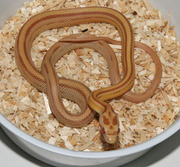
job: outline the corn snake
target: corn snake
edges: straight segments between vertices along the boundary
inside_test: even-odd
[[[58,120],[68,126],[77,127],[85,126],[87,124],[94,118],[95,112],[91,111],[87,105],[87,100],[89,105],[92,109],[100,114],[99,120],[101,127],[101,131],[106,141],[111,144],[115,143],[117,140],[117,136],[119,132],[118,118],[111,106],[104,101],[120,96],[125,99],[130,101],[137,102],[134,97],[137,94],[125,93],[130,90],[134,83],[135,75],[133,52],[134,48],[134,37],[132,28],[128,20],[123,15],[116,11],[111,9],[99,7],[91,7],[89,8],[80,8],[46,12],[41,13],[33,17],[25,23],[20,31],[16,41],[15,49],[16,55],[16,62],[19,69],[24,78],[28,81],[35,87],[41,91],[49,95],[50,105],[54,114]],[[90,23],[92,22],[105,22],[113,25],[117,28],[122,40],[122,54],[123,74],[123,78],[121,79],[117,68],[117,64],[115,56],[111,56],[113,53],[106,42],[113,43],[113,41],[108,38],[102,38],[94,37],[89,39],[89,37],[77,39],[73,40],[78,44],[76,44],[70,39],[64,39],[56,44],[50,49],[45,57],[52,58],[52,65],[56,62],[59,57],[58,53],[62,55],[75,47],[91,47],[99,52],[103,55],[109,55],[109,56],[105,56],[109,65],[111,82],[113,86],[97,90],[92,93],[90,91],[87,87],[80,83],[71,80],[63,79],[58,80],[57,77],[48,77],[49,73],[56,75],[52,69],[50,73],[50,66],[47,66],[46,62],[50,62],[44,58],[42,68],[43,76],[34,64],[31,58],[30,49],[31,49],[33,40],[42,32],[49,29],[78,25],[82,23]],[[74,115],[68,112],[64,107],[61,100],[61,96],[76,102],[80,107],[82,112],[80,114]],[[162,75],[158,73],[153,80],[155,84],[151,84],[155,91],[160,81],[156,78]],[[148,88],[146,93],[149,92],[148,97],[152,96],[152,92]],[[106,46],[107,53],[103,52],[102,46]],[[146,50],[147,46],[139,44],[139,46]],[[112,122],[107,125],[103,123],[108,121]],[[57,99],[57,103],[54,105],[54,99]],[[108,112],[103,110],[108,109]],[[150,57],[151,55],[152,51],[150,51]],[[144,100],[143,98],[138,101]],[[60,88],[61,95],[59,92]],[[117,69],[114,70],[113,67]],[[49,83],[49,87],[47,83]]]

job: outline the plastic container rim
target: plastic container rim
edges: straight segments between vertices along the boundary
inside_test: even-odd
[[[73,151],[55,146],[44,142],[37,139],[24,132],[14,125],[9,121],[0,113],[0,125],[1,125],[7,129],[12,133],[18,137],[26,141],[35,146],[40,148],[54,153],[61,154],[67,156],[82,158],[96,158],[94,159],[103,158],[112,158],[121,157],[137,153],[141,151],[143,151],[152,147],[156,145],[165,140],[171,136],[175,133],[180,129],[180,119],[176,120],[175,123],[174,123],[163,132],[160,134],[150,139],[145,142],[126,148],[116,150],[99,152],[87,152],[77,151]]]

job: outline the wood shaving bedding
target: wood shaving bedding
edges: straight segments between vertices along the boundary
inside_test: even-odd
[[[167,21],[161,16],[161,12],[152,8],[148,0],[137,0],[133,1],[127,0],[104,0],[87,0],[67,0],[35,0],[37,1],[26,2],[22,8],[18,10],[16,14],[8,20],[6,22],[0,31],[0,112],[10,121],[25,132],[38,139],[53,145],[64,148],[77,151],[101,151],[124,148],[146,141],[166,130],[179,117],[180,103],[180,45],[174,30],[174,26],[170,26],[170,13]],[[120,128],[119,141],[117,145],[111,146],[102,141],[99,129],[99,124],[96,117],[87,127],[77,128],[67,127],[57,121],[50,110],[48,104],[46,96],[30,85],[21,75],[16,66],[14,56],[14,49],[15,39],[21,27],[31,16],[43,11],[67,8],[93,6],[95,5],[109,7],[117,10],[123,13],[131,22],[135,33],[135,40],[145,43],[154,49],[158,54],[163,65],[163,76],[161,84],[153,97],[144,102],[138,104],[134,104],[120,99],[111,101],[112,106],[119,117]],[[59,76],[73,79],[82,82],[92,90],[111,85],[109,78],[107,64],[102,56],[90,49],[86,48],[84,49],[77,49],[64,56],[56,65],[56,70]],[[86,29],[92,34],[99,36],[104,36],[119,40],[120,38],[118,32],[113,26],[103,23],[92,23],[88,24],[83,24],[79,26],[67,27],[59,29],[49,30],[39,35],[34,41],[32,51],[32,58],[38,68],[40,68],[43,56],[52,45],[60,39],[67,35],[79,33]],[[150,56],[140,49],[135,49],[136,75],[135,84],[132,91],[140,92],[144,91],[148,86],[153,78],[155,69]],[[69,111],[76,112],[80,111],[78,105],[64,98],[63,103]],[[121,53],[120,46],[111,45],[118,58],[120,69],[121,72]]]

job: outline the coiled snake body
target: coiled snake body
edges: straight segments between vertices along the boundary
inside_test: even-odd
[[[131,24],[129,22],[122,14],[115,10],[109,8],[97,7],[91,7],[87,8],[78,8],[44,12],[34,16],[25,23],[21,29],[16,40],[15,51],[16,52],[15,56],[17,65],[21,73],[25,78],[29,82],[35,87],[48,95],[49,102],[53,113],[60,122],[68,126],[75,127],[79,127],[87,125],[94,117],[95,112],[91,111],[91,108],[100,115],[99,120],[101,131],[106,141],[111,144],[116,142],[119,131],[119,127],[117,114],[113,110],[112,108],[106,101],[114,98],[121,97],[129,101],[138,102],[145,100],[153,95],[154,92],[157,88],[160,81],[161,71],[157,72],[157,68],[161,69],[161,64],[158,58],[152,49],[141,43],[135,43],[137,47],[140,47],[147,51],[154,60],[156,67],[155,77],[150,86],[146,91],[146,95],[142,93],[141,95],[147,98],[139,98],[139,94],[128,92],[134,84],[135,75],[134,58],[134,35]],[[62,78],[58,79],[53,67],[57,60],[65,54],[74,49],[88,47],[92,48],[104,56],[108,63],[109,73],[112,85],[112,86],[96,90],[91,93],[89,89],[84,85],[75,81]],[[120,44],[120,42],[107,38],[84,35],[74,36],[68,38],[64,38],[63,40],[56,43],[47,53],[42,62],[42,74],[34,64],[31,57],[31,49],[34,39],[42,32],[49,29],[71,26],[87,23],[91,23],[104,22],[115,26],[121,36],[122,54],[123,77],[121,80],[115,54],[114,53],[107,43]],[[72,114],[66,110],[62,102],[62,97],[69,99],[77,103],[80,107],[82,112],[78,114]]]

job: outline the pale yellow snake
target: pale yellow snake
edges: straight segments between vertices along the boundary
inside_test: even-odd
[[[130,90],[133,85],[135,77],[134,60],[134,37],[132,28],[128,20],[121,14],[113,9],[98,7],[92,7],[88,8],[81,8],[52,11],[41,13],[33,17],[26,22],[21,29],[18,35],[15,46],[16,58],[16,62],[19,69],[22,74],[33,86],[49,95],[50,93],[50,105],[54,114],[58,120],[66,125],[74,127],[80,127],[85,125],[93,119],[95,113],[90,110],[87,105],[87,101],[92,109],[100,114],[99,120],[101,127],[101,131],[104,136],[106,141],[111,144],[115,143],[117,140],[117,135],[119,131],[118,119],[117,116],[110,105],[104,101],[120,96],[130,101],[136,102],[133,97],[135,94],[130,93],[126,95],[125,93]],[[81,44],[76,44],[65,39],[63,42],[59,42],[61,47],[56,44],[48,52],[46,57],[52,61],[50,66],[45,59],[42,67],[45,78],[43,76],[34,64],[31,58],[31,51],[32,43],[37,36],[42,32],[49,29],[78,25],[82,23],[90,23],[92,22],[105,22],[114,25],[120,34],[122,42],[122,54],[123,78],[118,77],[113,70],[112,66],[116,66],[117,63],[115,59],[111,62],[112,57],[116,57],[108,54],[113,52],[108,46],[107,42],[114,43],[107,37],[104,42],[102,39],[82,39],[83,42],[78,42]],[[57,77],[48,77],[50,73],[55,75],[53,68],[51,70],[51,65],[53,66],[59,58],[57,51],[63,55],[74,48],[83,47],[90,47],[96,49],[95,45],[99,46],[103,46],[107,45],[106,49],[109,50],[106,54],[100,51],[105,49],[96,50],[102,54],[110,63],[109,68],[111,81],[113,86],[97,90],[90,94],[90,90],[82,84],[71,80],[63,79],[58,80]],[[69,99],[76,102],[80,107],[82,112],[74,115],[67,111],[62,104],[61,97]],[[155,86],[151,85],[156,91],[159,81],[157,78],[152,81],[157,84]],[[52,56],[47,56],[52,50]],[[146,97],[149,97],[153,95],[149,93]],[[149,47],[150,54],[153,52]],[[144,45],[144,49],[149,48]],[[113,72],[111,74],[111,68]],[[59,93],[59,88],[61,93]],[[140,48],[141,44],[139,44]]]

